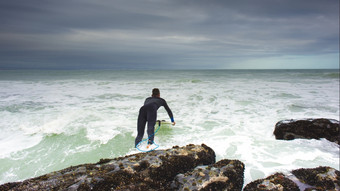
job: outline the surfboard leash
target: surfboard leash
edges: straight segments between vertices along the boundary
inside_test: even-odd
[[[156,145],[156,147],[150,150],[144,150],[139,148],[139,145],[145,141],[147,141],[153,136],[157,133],[161,126],[161,122],[160,120],[156,121],[158,122],[158,127],[155,132],[146,139],[144,139],[137,144],[136,147],[139,151],[144,152],[149,152],[154,150],[158,148],[160,146],[157,144],[153,141],[152,140],[152,144]]]

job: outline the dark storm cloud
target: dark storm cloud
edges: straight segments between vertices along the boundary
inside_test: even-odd
[[[278,68],[277,61],[297,57],[299,61],[320,55],[320,59],[329,56],[331,63],[323,67],[337,67],[339,51],[339,0],[333,0],[320,1],[316,0],[261,0],[257,1],[249,0],[232,1],[174,0],[98,0],[94,1],[86,0],[59,1],[18,0],[14,1],[0,1],[0,68],[50,68],[54,69],[101,68],[248,68],[256,68],[257,62],[267,62],[272,61],[272,68]],[[322,65],[312,65],[318,63],[310,63],[310,68],[322,68]]]

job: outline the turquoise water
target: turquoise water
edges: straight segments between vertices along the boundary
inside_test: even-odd
[[[161,91],[161,95],[168,103],[174,114],[176,126],[162,129],[156,134],[155,141],[163,149],[169,148],[175,145],[198,144],[204,143],[214,149],[218,160],[225,158],[230,159],[238,159],[246,164],[245,182],[264,177],[278,171],[286,171],[302,167],[309,168],[324,165],[339,169],[339,146],[326,140],[307,140],[279,141],[272,135],[276,122],[284,119],[317,118],[321,117],[339,119],[339,70],[187,70],[185,71],[0,71],[0,184],[13,181],[18,181],[75,165],[98,162],[102,158],[112,158],[138,152],[133,147],[136,134],[136,124],[138,112],[146,97],[150,96],[152,88],[158,87]],[[165,108],[159,108],[158,119],[169,120]]]

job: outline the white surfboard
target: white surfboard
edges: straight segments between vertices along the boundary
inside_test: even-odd
[[[155,126],[155,128],[159,127],[159,126],[167,128],[170,128],[172,124],[173,123],[168,121],[162,120],[157,120]]]

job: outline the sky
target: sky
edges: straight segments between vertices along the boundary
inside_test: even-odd
[[[339,0],[0,0],[0,69],[182,69],[322,69],[339,68]]]

